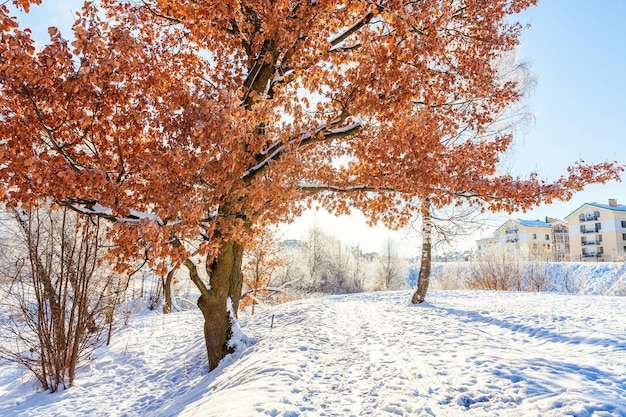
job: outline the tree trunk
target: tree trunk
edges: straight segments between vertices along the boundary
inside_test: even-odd
[[[419,276],[417,285],[412,295],[411,302],[413,304],[419,304],[424,302],[428,288],[431,269],[432,239],[431,203],[429,197],[422,200],[422,249]]]
[[[209,370],[215,369],[223,358],[234,350],[230,343],[232,332],[232,326],[235,320],[242,289],[242,270],[243,246],[233,241],[227,241],[222,244],[218,255],[214,260],[207,259],[206,268],[210,281],[208,286],[201,280],[196,267],[191,260],[187,259],[185,263],[190,272],[190,276],[192,280],[200,290],[201,294],[197,304],[204,317],[204,333],[208,359]],[[231,300],[232,308],[227,307],[229,298]]]
[[[172,284],[174,275],[176,271],[176,268],[172,268],[168,273],[165,279],[162,283],[163,287],[165,302],[163,306],[163,313],[168,314],[172,312],[173,308],[173,303]]]

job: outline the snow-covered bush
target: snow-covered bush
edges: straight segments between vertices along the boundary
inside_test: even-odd
[[[513,282],[517,285],[506,290],[525,291],[558,292],[572,294],[593,294],[622,296],[626,295],[626,263],[620,262],[602,262],[598,263],[584,262],[536,262],[525,260],[514,260],[512,265],[501,265],[498,270],[493,263],[465,262],[450,262],[434,264],[431,271],[430,288],[436,290],[459,290],[470,289],[496,289],[489,286],[492,282],[500,283],[504,289],[507,282],[506,277],[496,277],[490,282],[483,276],[484,281],[478,280],[480,272],[488,272],[484,276],[489,277],[499,271],[503,273],[515,273],[514,277],[508,277],[508,282]],[[406,285],[412,287],[416,285],[419,270],[419,266],[412,266],[408,273],[405,281]]]

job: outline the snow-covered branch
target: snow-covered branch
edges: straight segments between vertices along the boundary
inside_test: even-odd
[[[337,186],[325,184],[312,184],[300,183],[295,185],[295,187],[303,191],[311,193],[324,192],[337,192],[341,193],[354,192],[398,192],[400,191],[393,188],[383,187],[375,187],[362,185],[350,186]]]
[[[328,124],[316,128],[313,132],[307,131],[301,133],[288,141],[288,146],[281,142],[276,142],[263,151],[259,153],[258,163],[244,172],[241,178],[247,182],[251,181],[254,177],[267,168],[270,163],[279,159],[282,154],[289,148],[301,148],[313,143],[332,140],[349,136],[354,134],[362,129],[362,124],[355,123],[331,129],[331,126],[341,123],[342,119],[336,119]]]
[[[152,213],[137,211],[130,208],[128,216],[115,216],[111,208],[103,206],[94,200],[90,200],[70,198],[67,198],[62,201],[55,201],[56,204],[66,207],[81,214],[91,216],[96,216],[114,222],[122,222],[131,223],[146,220],[156,222],[159,226],[163,226],[168,222],[165,222],[156,215]]]
[[[334,47],[340,44],[345,40],[364,26],[368,24],[375,16],[374,12],[368,12],[365,16],[343,31],[328,39],[328,40],[332,47]],[[379,5],[379,10],[383,10],[382,9]]]

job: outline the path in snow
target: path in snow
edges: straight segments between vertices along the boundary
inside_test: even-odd
[[[618,403],[626,396],[626,335],[623,298],[597,300],[614,302],[615,311],[608,309],[594,319],[593,298],[511,293],[438,293],[427,307],[406,306],[407,293],[381,293],[334,297],[295,303],[277,308],[273,333],[267,334],[261,323],[269,323],[269,313],[255,316],[248,325],[259,339],[251,354],[244,357],[216,379],[215,390],[198,402],[188,407],[184,415],[196,415],[210,409],[213,415],[353,416],[416,415],[454,416],[459,415],[563,415],[569,412],[582,416],[603,412],[612,415],[626,414],[626,405]]]
[[[328,297],[288,303],[241,320],[250,343],[224,361],[217,370],[208,374],[201,331],[202,317],[197,310],[163,316],[157,313],[143,312],[115,334],[111,346],[98,349],[94,361],[81,369],[74,388],[54,395],[34,392],[25,372],[0,366],[0,416],[195,416],[228,417],[276,416],[289,417],[348,416],[565,416],[589,417],[626,416],[626,297],[614,297],[467,291],[430,293],[428,305],[417,307],[407,305],[408,291]],[[274,328],[269,328],[274,314]]]

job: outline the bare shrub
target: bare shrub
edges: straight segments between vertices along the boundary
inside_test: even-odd
[[[526,263],[526,281],[526,290],[533,292],[541,292],[554,291],[556,288],[551,271],[550,264],[545,262],[539,262],[531,261]]]
[[[335,293],[348,293],[362,290],[361,286],[363,279],[361,272],[355,272],[354,267],[361,268],[362,264],[359,258],[361,254],[347,248],[338,239],[322,230],[320,226],[316,224],[309,230],[307,243],[304,247],[306,248],[306,275],[299,285],[310,292]]]
[[[312,292],[319,291],[323,291],[327,290],[330,277],[329,264],[330,254],[329,241],[332,240],[332,237],[323,232],[319,225],[315,224],[308,232],[308,240],[306,261],[307,271],[306,281],[302,282],[302,286]]]
[[[77,364],[98,345],[106,319],[112,320],[111,306],[106,296],[115,285],[114,276],[99,266],[102,251],[103,229],[97,220],[81,218],[66,209],[58,211],[45,207],[28,211],[14,209],[16,220],[14,250],[2,259],[6,279],[10,274],[10,283],[3,285],[3,310],[7,312],[7,318],[0,327],[3,342],[0,346],[0,356],[24,366],[33,373],[43,388],[52,392],[72,385]]]
[[[430,288],[436,290],[458,290],[467,289],[467,280],[462,278],[467,275],[471,264],[466,262],[461,263],[457,262],[449,263],[435,264],[431,272]]]
[[[300,288],[304,286],[303,283],[308,275],[306,266],[306,258],[308,251],[306,242],[296,241],[289,241],[288,244],[283,244],[280,251],[280,255],[283,261],[282,265],[278,267],[272,283],[272,285],[282,287],[290,286]]]
[[[148,309],[152,310],[156,310],[160,306],[163,299],[166,286],[166,279],[162,278],[160,279],[153,275],[150,280],[148,284],[148,289],[144,296],[145,298]],[[170,312],[172,308],[171,306],[167,307],[163,306],[164,313]]]
[[[553,275],[554,273],[554,268],[550,262],[553,258],[553,254],[551,252],[547,252],[538,248],[535,248],[528,251],[528,259],[523,263],[524,267],[524,278],[522,284],[523,289],[534,292],[539,292],[554,291],[556,288]]]
[[[514,290],[521,291],[524,277],[524,267],[515,250],[505,248],[501,248],[481,253],[471,265],[468,272],[466,280],[466,284],[469,289],[504,290]]]
[[[576,273],[574,265],[566,263],[559,263],[558,273],[555,280],[556,290],[561,292],[574,294],[583,292],[585,280],[582,275]]]

